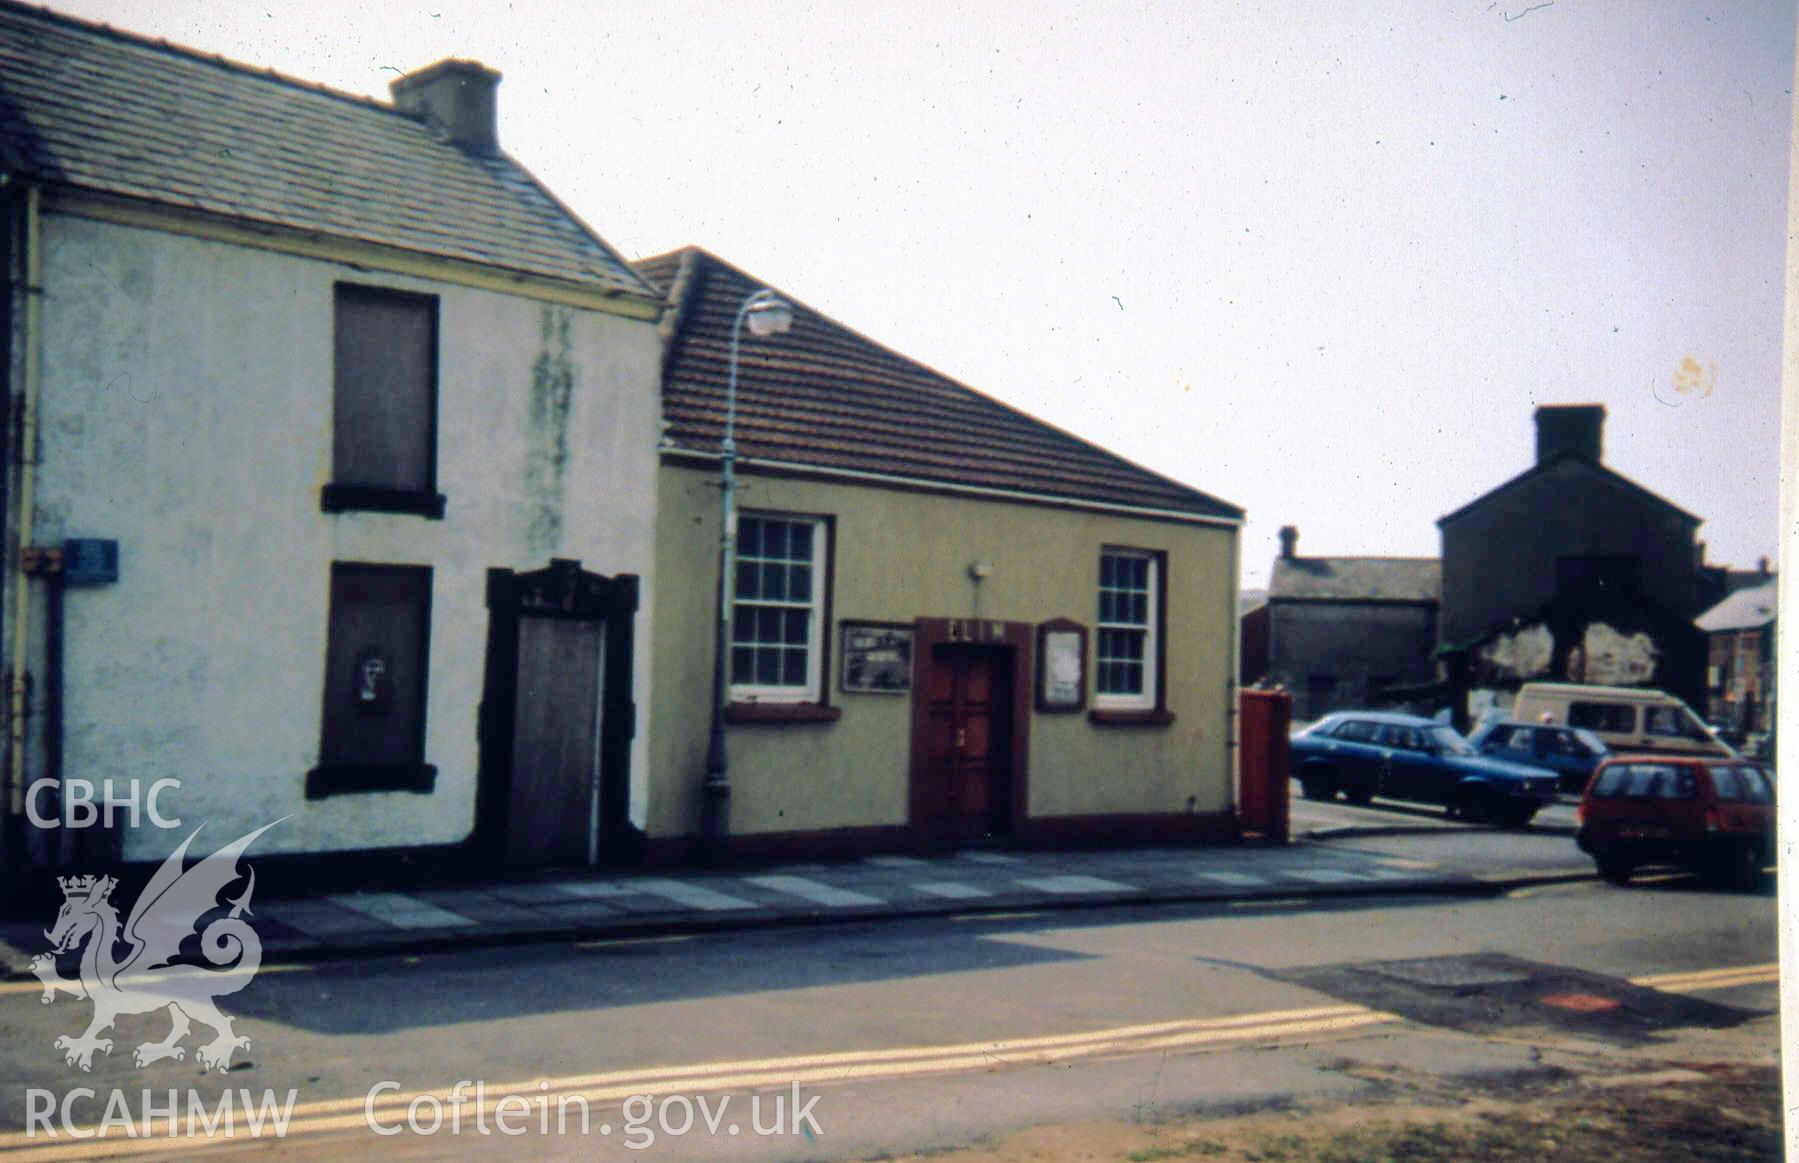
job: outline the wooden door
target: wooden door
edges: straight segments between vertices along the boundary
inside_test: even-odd
[[[527,615],[518,622],[518,670],[505,855],[509,864],[586,864],[591,858],[590,840],[597,825],[599,782],[599,709],[603,691],[604,621]]]
[[[1005,835],[1011,828],[1011,665],[1006,650],[960,645],[941,645],[933,650],[922,697],[926,700],[925,750],[925,783],[920,824],[926,839],[941,843],[967,843]]]

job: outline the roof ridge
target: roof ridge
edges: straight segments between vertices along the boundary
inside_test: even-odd
[[[1276,561],[1379,561],[1402,562],[1441,562],[1441,556],[1416,555],[1345,554],[1341,555],[1320,555],[1306,554],[1289,557],[1278,557]]]
[[[155,37],[17,0],[0,0],[0,8],[7,8],[57,23],[86,34],[99,35],[135,47],[159,51],[201,64],[253,78],[275,82],[306,92],[328,97],[411,120],[419,120],[388,101],[343,90],[283,73],[269,66],[258,66],[178,43],[165,38]]]
[[[1205,492],[1192,485],[1146,467],[1107,448],[946,374],[916,357],[908,355],[825,313],[786,291],[752,274],[696,244],[683,248],[755,285],[773,289],[795,307],[808,312],[876,350],[925,372],[937,379],[973,396],[982,401],[1161,483],[1240,516],[1245,512],[1242,508]],[[673,251],[654,257],[665,259]]]
[[[1502,491],[1509,489],[1550,468],[1569,463],[1586,466],[1638,493],[1657,502],[1698,526],[1704,524],[1704,519],[1669,500],[1653,490],[1601,461],[1592,459],[1578,452],[1565,449],[1538,461],[1437,519],[1438,527],[1460,517]]]

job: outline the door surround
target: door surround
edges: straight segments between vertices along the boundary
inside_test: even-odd
[[[486,595],[489,623],[483,694],[478,719],[479,761],[473,846],[490,862],[503,862],[507,851],[519,667],[519,624],[522,617],[604,621],[603,694],[599,726],[599,858],[602,863],[631,862],[640,856],[641,836],[629,821],[629,767],[636,712],[633,691],[634,622],[639,603],[639,579],[632,574],[609,577],[583,570],[578,560],[554,559],[543,570],[521,573],[508,569],[488,569]]]
[[[1014,837],[1022,832],[1027,819],[1029,772],[1028,758],[1033,692],[1035,627],[1032,623],[979,619],[916,618],[914,635],[908,801],[908,828],[917,843],[928,842],[924,829],[929,809],[926,737],[929,725],[928,700],[923,697],[935,647],[954,644],[1000,648],[1009,658],[1012,730],[1010,815]]]

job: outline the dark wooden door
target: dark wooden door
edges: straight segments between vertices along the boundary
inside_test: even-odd
[[[924,741],[926,756],[921,826],[927,840],[943,843],[973,842],[1007,834],[1011,827],[1012,694],[1010,657],[1007,650],[960,645],[945,645],[934,648],[922,697],[927,701]]]
[[[590,858],[590,834],[596,825],[599,787],[599,710],[603,681],[604,622],[551,617],[522,617],[518,629],[518,667],[506,857],[510,864],[585,864]]]

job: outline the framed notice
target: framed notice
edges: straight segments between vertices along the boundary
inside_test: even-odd
[[[1087,627],[1067,619],[1057,619],[1039,624],[1037,630],[1037,676],[1036,709],[1041,713],[1077,712],[1084,709],[1086,700]]]
[[[847,693],[906,693],[911,687],[913,628],[909,625],[894,623],[846,622],[842,623],[842,690]]]

